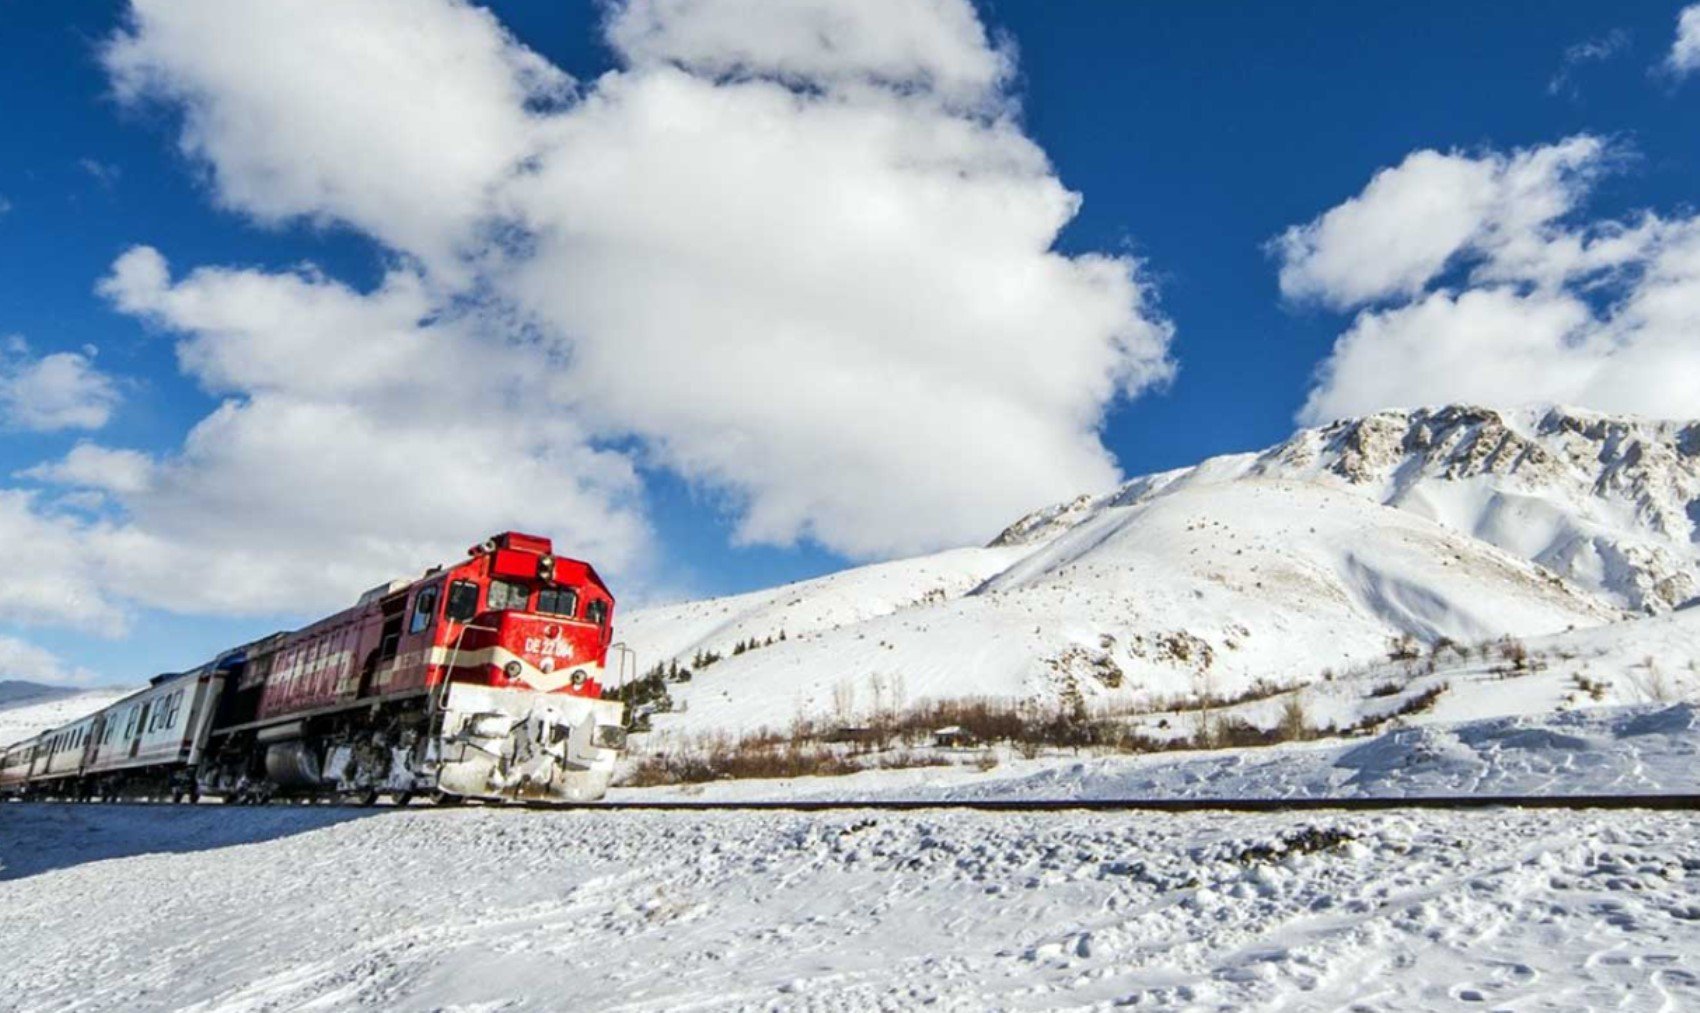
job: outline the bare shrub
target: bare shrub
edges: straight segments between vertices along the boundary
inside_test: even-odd
[[[1293,693],[1281,706],[1278,720],[1267,729],[1239,716],[1219,713],[1212,692],[1187,702],[1196,709],[1199,724],[1187,734],[1154,735],[1129,722],[1134,709],[1088,711],[1081,700],[1041,703],[982,698],[928,701],[898,709],[888,704],[894,688],[890,679],[881,679],[877,691],[883,699],[878,715],[862,724],[820,723],[800,716],[783,732],[763,728],[739,738],[709,735],[672,750],[640,757],[620,783],[637,787],[694,783],[737,778],[785,778],[841,775],[866,770],[954,764],[947,756],[930,748],[939,728],[959,727],[968,739],[992,747],[1000,744],[1029,760],[1049,749],[1083,749],[1127,753],[1150,753],[1229,747],[1249,747],[1370,731],[1397,717],[1429,709],[1447,687],[1440,684],[1398,702],[1391,710],[1344,727],[1316,725],[1303,694]],[[999,760],[995,748],[986,748],[971,763],[982,772],[997,768]],[[1259,699],[1270,692],[1270,683],[1260,683],[1235,699]]]
[[[1633,671],[1629,673],[1630,681],[1645,702],[1664,704],[1673,702],[1678,695],[1670,679],[1657,664],[1653,656],[1647,656],[1641,664],[1641,671]]]
[[[1508,636],[1501,639],[1494,644],[1494,648],[1499,657],[1511,666],[1514,671],[1522,672],[1530,668],[1530,659],[1527,647],[1521,640]]]
[[[935,755],[910,752],[888,753],[870,762],[824,745],[796,745],[788,741],[749,738],[732,742],[724,739],[712,740],[696,749],[646,756],[626,774],[621,783],[637,788],[732,779],[773,779],[812,776],[838,776],[870,769],[889,769],[949,765],[949,760]]]
[[[1283,739],[1289,741],[1310,738],[1314,733],[1310,715],[1302,695],[1294,694],[1283,703],[1280,720],[1278,727]]]
[[[833,687],[833,714],[842,723],[849,723],[855,712],[855,700],[856,696],[854,683],[848,679],[842,679]]]
[[[1399,661],[1408,661],[1417,659],[1421,653],[1421,647],[1420,643],[1415,635],[1407,632],[1398,635],[1389,639],[1388,657],[1392,660]]]
[[[1372,732],[1394,719],[1430,710],[1449,689],[1449,684],[1441,683],[1429,687],[1402,701],[1389,711],[1367,716],[1352,724],[1331,729],[1337,734],[1348,735]]]
[[[1610,688],[1608,683],[1590,678],[1584,671],[1578,671],[1572,675],[1572,681],[1580,691],[1585,693],[1596,702],[1604,701]]]

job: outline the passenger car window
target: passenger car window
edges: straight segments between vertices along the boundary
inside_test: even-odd
[[[477,614],[479,590],[476,583],[464,580],[457,580],[450,585],[445,612],[446,619],[457,622],[465,622],[470,620]]]
[[[529,589],[526,585],[504,580],[493,580],[489,586],[488,605],[489,610],[522,610],[526,608],[529,598]]]
[[[430,627],[434,620],[437,603],[440,592],[440,586],[435,584],[422,589],[416,596],[413,613],[409,626],[409,633],[419,633]]]
[[[537,609],[539,613],[568,617],[576,616],[578,608],[578,595],[576,589],[567,587],[547,587],[539,590]]]

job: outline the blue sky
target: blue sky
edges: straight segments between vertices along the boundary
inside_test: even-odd
[[[1175,367],[1168,381],[1147,354],[1121,392],[1059,402],[1059,415],[1103,412],[1097,440],[1125,476],[1183,465],[1212,454],[1261,447],[1288,434],[1316,387],[1315,374],[1359,312],[1393,316],[1420,301],[1503,284],[1494,226],[1444,246],[1444,263],[1410,286],[1370,288],[1326,271],[1328,234],[1316,233],[1299,253],[1271,251],[1270,241],[1362,193],[1374,175],[1427,148],[1474,169],[1583,134],[1600,142],[1544,181],[1566,194],[1563,216],[1543,221],[1541,239],[1556,244],[1554,222],[1570,222],[1585,240],[1650,208],[1676,223],[1692,209],[1698,149],[1691,113],[1700,86],[1669,66],[1680,6],[1669,3],[1375,4],[1028,3],[980,3],[979,22],[1016,62],[1000,84],[971,86],[1003,103],[1002,120],[1044,153],[1057,180],[1084,201],[1054,241],[1059,254],[1136,256],[1142,321],[1173,330],[1143,337]],[[54,353],[74,353],[103,378],[109,417],[98,425],[8,425],[0,440],[0,486],[23,490],[68,548],[95,561],[63,579],[105,602],[82,618],[44,607],[0,621],[0,637],[53,655],[7,674],[120,681],[189,664],[212,649],[312,615],[265,594],[150,594],[138,582],[219,580],[217,568],[135,562],[133,543],[96,530],[126,524],[133,508],[119,493],[41,477],[40,469],[85,442],[171,462],[189,431],[226,401],[254,390],[181,367],[184,344],[211,332],[168,296],[197,267],[287,274],[311,263],[313,277],[368,295],[399,267],[416,271],[435,292],[454,271],[396,237],[403,225],[332,196],[319,208],[232,188],[231,151],[185,150],[186,109],[226,81],[225,69],[179,66],[163,27],[134,29],[153,76],[140,98],[119,96],[102,48],[130,18],[125,3],[0,4],[0,110],[0,336],[20,336],[0,366],[16,373]],[[636,478],[599,485],[585,503],[617,502],[649,527],[645,546],[612,570],[641,596],[727,593],[804,577],[984,529],[985,520],[936,496],[944,521],[912,531],[859,523],[856,504],[795,507],[792,489],[748,462],[676,448],[680,421],[638,416],[588,442],[631,462]],[[603,37],[611,7],[513,2],[488,5],[511,39],[579,82],[562,107],[595,95],[601,75],[633,68],[643,58]],[[137,285],[129,310],[96,287],[134,246],[154,248],[170,264],[167,287]],[[352,566],[323,581],[302,580],[302,599],[316,603],[337,580],[352,594],[388,575]],[[261,525],[255,536],[287,548],[292,566],[312,568],[317,543],[290,524],[282,535]],[[761,428],[787,422],[739,414],[724,421],[730,444],[748,434],[751,455],[768,454]],[[1327,406],[1401,402],[1405,392],[1360,385],[1320,399]],[[674,26],[646,44],[666,58],[712,61]],[[1368,353],[1340,364],[1340,377],[1429,368]],[[822,450],[823,469],[859,468],[855,442]],[[1282,296],[1282,264],[1313,279],[1309,297]],[[1532,274],[1515,279],[1517,296],[1563,291]],[[308,161],[330,157],[307,132],[293,153]],[[1595,386],[1599,408],[1642,408]],[[1658,254],[1644,251],[1622,272],[1640,277]],[[905,476],[873,470],[889,499]],[[469,299],[466,288],[432,306],[439,315]],[[1602,307],[1601,289],[1576,282],[1588,306]],[[1419,401],[1452,394],[1444,385],[1410,391]],[[752,522],[769,496],[782,520]],[[250,564],[241,552],[217,547],[235,571]],[[380,558],[408,559],[424,535]],[[958,116],[949,96],[926,116]],[[812,86],[831,92],[841,79],[822,75]],[[1102,476],[1089,461],[1068,475]],[[1083,336],[1080,357],[1101,350]],[[619,397],[642,400],[641,383]]]

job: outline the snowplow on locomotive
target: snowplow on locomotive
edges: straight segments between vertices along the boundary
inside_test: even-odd
[[[374,588],[348,609],[290,633],[281,633],[229,650],[192,672],[159,676],[147,688],[76,722],[0,751],[0,795],[75,798],[215,796],[234,801],[333,796],[370,802],[385,794],[402,801],[427,793],[437,797],[577,803],[602,798],[625,740],[624,705],[603,697],[610,655],[628,656],[612,641],[613,597],[589,563],[555,556],[549,539],[509,531],[473,547],[462,562]]]

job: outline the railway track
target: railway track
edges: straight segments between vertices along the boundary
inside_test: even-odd
[[[1700,810],[1700,794],[1661,795],[1491,796],[1442,796],[1399,798],[1351,797],[1342,798],[1244,799],[1196,799],[918,800],[705,802],[671,801],[600,803],[595,808],[635,811],[764,810],[805,812],[874,809],[895,811],[968,810],[992,812],[1117,811],[1183,813],[1212,811],[1270,813],[1319,811],[1456,810],[1511,808],[1538,809],[1617,809]]]
[[[1441,810],[1459,811],[1504,809],[1700,811],[1700,794],[1582,795],[1513,795],[1319,798],[1156,799],[948,800],[821,800],[699,801],[675,800],[599,802],[575,806],[517,803],[468,803],[479,807],[540,811],[707,812],[742,811],[804,812],[865,811],[919,812],[929,811],[1030,812],[1140,812],[1163,813],[1233,812],[1252,813]],[[270,804],[306,808],[387,809],[398,808],[388,802],[372,806],[340,801],[278,800]],[[127,800],[110,803],[80,802],[65,800],[32,800],[39,804],[76,805],[102,804],[177,807],[186,804],[162,800]],[[418,802],[409,808],[440,808]]]

